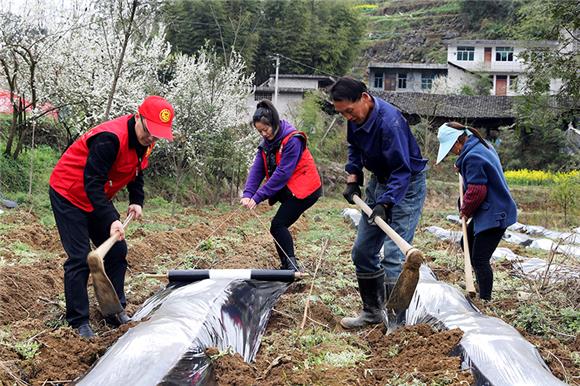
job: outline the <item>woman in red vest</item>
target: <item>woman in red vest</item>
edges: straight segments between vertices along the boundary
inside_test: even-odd
[[[268,100],[262,100],[257,104],[257,108],[253,116],[253,125],[263,138],[248,176],[242,198],[240,203],[249,209],[253,209],[261,202],[267,199],[271,205],[280,200],[281,205],[271,223],[270,232],[274,238],[277,251],[281,261],[281,269],[299,270],[294,251],[293,239],[288,229],[304,212],[316,202],[321,195],[321,181],[313,158],[306,145],[307,139],[305,133],[296,130],[291,124],[284,120],[280,120],[278,113],[273,104]],[[260,186],[265,177],[266,183]]]
[[[128,213],[133,211],[135,220],[141,218],[144,199],[143,184],[143,171],[148,165],[148,159],[156,140],[163,138],[172,140],[172,122],[175,111],[166,100],[158,96],[148,96],[140,106],[137,113],[120,117],[103,123],[88,131],[70,146],[57,163],[50,177],[49,197],[61,240],[68,257],[64,264],[64,278],[67,322],[83,337],[93,337],[94,333],[89,324],[89,304],[87,290],[89,271],[87,256],[90,251],[90,239],[97,246],[117,232],[121,233],[120,241],[115,244],[104,258],[105,271],[111,282],[123,307],[125,307],[124,280],[127,264],[127,247],[120,217],[111,200],[117,192],[126,186],[129,193]],[[125,324],[130,318],[123,312],[107,320],[111,325]]]

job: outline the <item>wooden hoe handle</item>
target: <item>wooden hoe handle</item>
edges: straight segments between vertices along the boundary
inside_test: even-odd
[[[466,286],[466,291],[472,296],[476,293],[474,285],[473,271],[472,270],[470,255],[469,246],[467,235],[467,224],[465,218],[461,217],[463,237],[464,264],[464,274]],[[464,194],[463,179],[460,173],[458,173],[459,179],[460,206],[463,206],[463,198]]]
[[[95,253],[99,255],[102,259],[106,255],[113,245],[118,241],[120,234],[121,233],[117,232],[111,236],[98,247],[96,248]],[[133,218],[134,212],[131,211],[126,218],[123,224],[123,230]]]
[[[386,233],[388,237],[392,239],[402,252],[406,255],[414,248],[405,240],[390,227],[382,218],[376,217],[374,222]],[[370,217],[372,211],[370,207],[357,195],[353,195],[353,201]]]

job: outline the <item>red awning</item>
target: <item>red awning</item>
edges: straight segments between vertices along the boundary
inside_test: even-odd
[[[13,114],[13,106],[11,100],[11,92],[4,90],[0,90],[0,114]],[[39,106],[39,109],[44,112],[50,111],[44,115],[58,121],[58,110],[54,109],[53,105],[49,103],[44,104]],[[24,98],[24,105],[26,106],[31,103]],[[15,103],[18,103],[19,96],[14,96]],[[28,112],[31,112],[33,108],[29,107],[25,110]]]

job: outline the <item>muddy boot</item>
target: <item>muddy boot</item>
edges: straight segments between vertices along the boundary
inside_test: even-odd
[[[340,323],[343,328],[350,329],[360,328],[372,324],[384,323],[385,284],[384,286],[384,270],[382,270],[372,273],[357,273],[357,278],[359,286],[359,291],[363,304],[363,308],[360,314],[356,317],[346,317],[342,319]]]
[[[91,338],[95,336],[95,334],[92,329],[88,323],[83,323],[85,324],[80,325],[76,330],[79,335],[80,336],[87,339]]]

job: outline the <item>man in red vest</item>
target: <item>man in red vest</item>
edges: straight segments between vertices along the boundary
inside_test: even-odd
[[[89,272],[87,257],[90,251],[90,240],[98,246],[116,232],[120,233],[120,241],[115,244],[104,258],[105,271],[111,281],[121,303],[125,307],[124,281],[127,264],[127,246],[124,240],[124,232],[120,217],[112,202],[116,193],[126,186],[129,194],[129,205],[127,213],[133,212],[135,220],[141,218],[144,199],[143,184],[143,171],[148,165],[149,156],[157,140],[162,138],[172,141],[172,121],[174,117],[173,107],[163,97],[149,96],[142,103],[135,114],[126,115],[99,125],[84,134],[68,148],[56,165],[50,177],[49,195],[61,241],[68,257],[64,264],[64,276],[67,322],[83,337],[89,338],[95,335],[89,324],[89,305],[87,287]],[[128,316],[123,312],[116,317],[106,319],[111,324],[117,326],[128,321]]]

